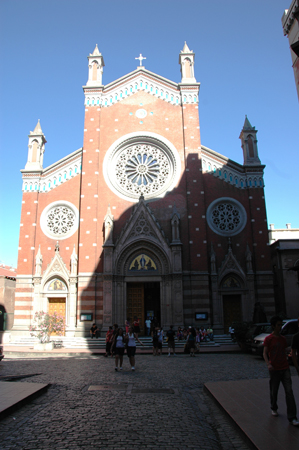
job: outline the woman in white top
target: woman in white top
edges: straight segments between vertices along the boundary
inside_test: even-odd
[[[127,345],[127,357],[128,355],[130,362],[132,372],[133,371],[135,370],[135,360],[136,344],[136,340],[142,345],[144,345],[139,339],[137,334],[134,331],[132,326],[129,327],[129,331],[126,335],[125,338]]]
[[[125,346],[125,342],[123,330],[124,329],[120,328],[118,330],[118,335],[117,333],[114,337],[112,347],[115,343],[114,352],[115,350],[115,371],[118,371],[118,362],[119,360],[120,364],[119,370],[122,370],[123,357],[124,353]]]

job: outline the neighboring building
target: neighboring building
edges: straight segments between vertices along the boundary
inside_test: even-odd
[[[290,224],[286,224],[287,229],[274,229],[274,225],[270,223],[269,238],[271,246],[271,255],[274,278],[274,285],[276,312],[281,313],[288,318],[297,318],[299,315],[299,229],[292,229]]]
[[[244,164],[239,164],[201,144],[198,112],[199,86],[194,71],[194,53],[185,45],[179,56],[181,82],[177,84],[140,66],[132,72],[106,85],[102,84],[104,60],[97,47],[88,57],[89,76],[84,90],[85,98],[84,146],[48,167],[42,168],[46,140],[39,123],[29,137],[28,160],[23,173],[23,195],[19,246],[15,317],[13,333],[26,334],[34,313],[39,310],[58,311],[66,317],[66,335],[87,336],[91,322],[96,321],[103,334],[112,323],[124,324],[126,317],[139,316],[142,330],[147,316],[155,316],[162,325],[212,325],[216,333],[223,333],[233,321],[252,320],[255,303],[260,303],[269,317],[274,311],[273,278],[269,248],[263,177],[264,166],[258,156],[257,131],[246,118],[240,135]]]
[[[12,328],[14,320],[15,297],[16,277],[17,273],[15,268],[0,263],[0,332],[8,331]],[[0,344],[2,340],[0,336]]]
[[[292,63],[293,67],[298,98],[299,100],[299,22],[299,0],[293,0],[288,10],[285,10],[281,20],[282,20],[282,23],[284,34],[288,36],[291,51]]]

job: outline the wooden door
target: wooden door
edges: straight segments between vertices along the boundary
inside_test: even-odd
[[[58,316],[62,316],[65,320],[66,314],[66,302],[65,298],[49,298],[49,313],[50,315],[54,314],[55,311]],[[51,333],[51,336],[55,336],[57,334],[55,333]]]
[[[224,333],[228,333],[229,326],[231,326],[233,322],[242,322],[241,296],[242,295],[223,295],[223,306],[224,328]]]
[[[144,333],[144,287],[143,283],[128,283],[127,288],[127,317],[131,318],[131,322],[133,325],[134,317],[138,317],[140,324],[140,330],[141,330],[140,334],[143,335]]]

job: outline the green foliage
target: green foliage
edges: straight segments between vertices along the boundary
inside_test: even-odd
[[[34,319],[34,324],[30,326],[29,330],[31,335],[37,337],[41,343],[49,342],[51,333],[54,333],[60,336],[64,333],[65,322],[63,317],[56,314],[56,312],[52,315],[43,311],[35,312]]]

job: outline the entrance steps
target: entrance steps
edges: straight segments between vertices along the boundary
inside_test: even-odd
[[[50,339],[55,342],[55,347],[61,347],[71,349],[105,349],[105,337],[99,337],[98,339],[94,339],[81,337],[70,337],[63,336],[59,337],[54,337]],[[213,347],[223,345],[236,345],[231,339],[230,335],[215,335],[213,341],[203,342],[202,341],[201,346],[206,347]],[[23,336],[15,339],[13,341],[6,344],[13,347],[33,347],[33,345],[39,341],[36,338],[28,336],[28,337]],[[143,336],[139,338],[146,348],[152,348],[152,338]],[[185,340],[176,341],[176,339],[175,344],[176,348],[183,348],[186,342]],[[166,342],[164,339],[163,347],[168,347]],[[137,341],[137,347],[141,347],[141,346]]]

